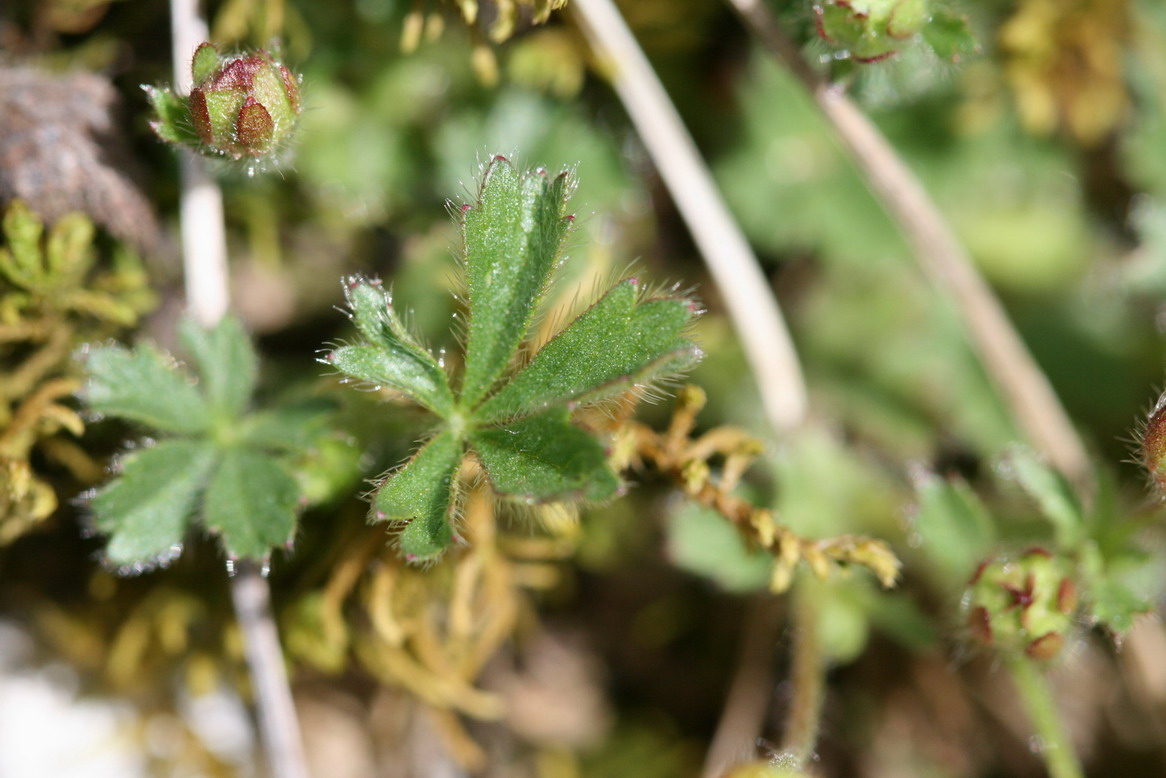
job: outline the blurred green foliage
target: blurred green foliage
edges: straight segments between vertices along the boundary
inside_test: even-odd
[[[979,561],[1036,545],[1070,554],[1089,608],[1058,668],[1084,709],[1098,764],[1114,774],[1156,774],[1166,743],[1129,722],[1159,720],[1162,701],[1137,680],[1137,650],[1113,651],[1109,639],[1163,599],[1163,531],[1124,441],[1163,380],[1166,262],[1166,10],[1155,0],[1028,1],[943,4],[967,19],[979,47],[953,63],[916,45],[843,76],[845,85],[919,175],[1003,301],[1094,453],[1101,486],[1091,499],[1071,499],[1039,462],[1015,459],[1018,432],[973,354],[956,317],[913,263],[908,247],[795,82],[748,40],[727,7],[709,0],[622,3],[773,281],[809,377],[815,423],[803,436],[772,440],[735,491],[808,538],[859,532],[889,540],[906,565],[900,590],[883,594],[865,574],[798,581],[820,603],[821,646],[832,668],[820,774],[985,776],[1035,771],[1025,734],[995,709],[1013,698],[969,645],[959,597]],[[473,190],[477,165],[496,152],[579,174],[560,317],[636,260],[652,275],[698,289],[710,312],[695,325],[706,359],[691,375],[709,396],[694,436],[729,423],[764,437],[760,405],[720,299],[645,154],[568,15],[529,27],[530,4],[482,4],[472,28],[463,22],[466,4],[228,0],[211,6],[217,38],[229,47],[283,37],[285,55],[303,74],[304,111],[294,158],[266,180],[230,181],[226,193],[238,305],[268,363],[258,395],[321,391],[339,399],[335,472],[377,474],[408,456],[427,421],[383,393],[341,393],[308,364],[320,341],[348,337],[334,313],[341,275],[383,276],[432,347],[459,351],[451,328],[457,235],[441,205]],[[717,516],[684,501],[671,484],[633,467],[642,486],[573,523],[535,507],[536,524],[475,499],[476,545],[428,573],[403,566],[362,523],[368,505],[342,496],[340,475],[316,485],[327,498],[305,514],[294,558],[277,557],[273,577],[289,650],[300,678],[343,694],[373,678],[381,691],[344,696],[345,710],[407,710],[402,695],[436,710],[451,751],[473,764],[475,738],[513,775],[697,775],[735,662],[742,594],[766,588],[770,563]],[[187,689],[231,676],[238,659],[222,596],[205,583],[221,562],[210,549],[143,579],[116,583],[92,564],[92,542],[77,539],[65,504],[58,531],[22,538],[0,559],[10,618],[33,610],[39,636],[84,670],[94,689],[134,690],[143,704],[162,705],[179,671]],[[51,1],[0,10],[7,41],[29,61],[112,69],[133,112],[138,154],[151,161],[147,192],[172,217],[176,169],[145,130],[139,84],[167,81],[166,20],[161,5]],[[595,690],[616,712],[590,739],[489,721],[520,680],[548,693],[548,720]],[[135,315],[113,322],[73,309],[50,376],[69,374],[65,356],[79,339],[105,339],[147,307],[138,265],[109,251]],[[603,667],[575,688],[537,680],[527,638],[542,628],[582,635],[568,655]],[[831,55],[814,30],[812,3],[770,1],[816,65]],[[20,456],[59,484],[64,431],[59,428]],[[4,309],[22,321],[33,315],[28,290],[4,283]],[[164,257],[151,258],[154,290],[177,308]],[[5,380],[37,348],[4,340]],[[491,28],[486,7],[519,10],[514,29]],[[669,408],[642,406],[639,418],[663,430]],[[409,739],[385,724],[382,741],[407,751]],[[492,29],[505,29],[509,39],[483,58]],[[86,289],[101,288],[102,269],[90,266]],[[84,449],[90,458],[108,453],[107,439]],[[145,333],[167,340],[165,316]],[[71,409],[65,391],[52,404]]]

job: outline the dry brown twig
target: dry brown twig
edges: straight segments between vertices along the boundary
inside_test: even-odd
[[[707,398],[699,387],[688,385],[678,392],[677,406],[668,429],[661,434],[638,422],[628,422],[617,445],[616,464],[648,463],[664,475],[676,481],[692,500],[715,511],[731,522],[751,546],[765,550],[775,558],[769,589],[775,593],[783,593],[790,587],[797,566],[804,561],[816,576],[825,579],[836,569],[853,565],[865,566],[888,588],[895,584],[901,564],[885,541],[857,535],[848,535],[816,540],[801,537],[779,523],[773,512],[731,493],[744,471],[763,450],[761,442],[744,431],[729,427],[718,427],[695,439],[691,438],[697,416]],[[708,460],[717,454],[725,459],[720,476],[716,478]]]
[[[761,0],[728,0],[754,35],[807,89],[877,196],[915,249],[916,258],[936,286],[952,300],[977,354],[1024,436],[1063,474],[1087,492],[1093,475],[1086,449],[1049,382],[1016,331],[1000,303],[917,178],[870,119],[848,98],[841,86],[831,83],[810,66]]]

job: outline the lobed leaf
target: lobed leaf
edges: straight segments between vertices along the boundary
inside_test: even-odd
[[[92,499],[97,529],[111,536],[105,552],[108,561],[119,566],[146,565],[171,556],[173,549],[181,545],[189,517],[193,513],[196,501],[216,460],[216,451],[207,441],[171,440],[137,452],[126,460],[119,476]]]
[[[448,416],[453,409],[453,398],[446,373],[436,359],[411,336],[392,306],[390,298],[376,285],[366,279],[354,277],[346,280],[345,291],[354,322],[367,343],[362,345],[344,346],[333,351],[324,359],[343,373],[374,384],[388,386],[399,391],[443,417]]]
[[[406,465],[388,477],[377,490],[373,502],[373,521],[407,522],[399,537],[400,549],[410,561],[423,561],[436,558],[454,541],[451,520],[456,474],[463,455],[463,443],[448,430],[440,433],[423,446]]]
[[[87,368],[90,378],[85,394],[88,407],[94,411],[144,424],[164,432],[186,434],[205,432],[210,428],[212,419],[210,411],[203,397],[182,372],[174,369],[168,356],[154,347],[143,344],[132,351],[120,346],[110,346],[93,349],[88,355]]]
[[[531,324],[534,312],[559,258],[570,221],[565,212],[570,187],[566,171],[550,180],[544,170],[519,174],[505,157],[494,157],[486,171],[476,203],[463,214],[464,261],[469,297],[469,315],[462,403],[467,409],[477,405],[492,387],[510,362]]]
[[[277,462],[268,455],[244,448],[233,448],[224,454],[207,487],[204,504],[204,523],[207,529],[221,537],[228,553],[233,557],[259,560],[267,557],[272,547],[287,544],[292,540],[300,491],[297,481]]]
[[[638,292],[636,279],[626,279],[618,284],[541,349],[528,366],[478,410],[477,417],[483,420],[493,420],[534,413],[553,405],[570,401],[596,401],[622,392],[634,385],[676,374],[694,364],[701,356],[699,349],[681,335],[693,316],[693,304],[685,298],[660,298],[637,303]]]
[[[566,408],[557,408],[548,412],[526,418],[502,427],[479,429],[471,432],[470,440],[495,490],[501,494],[521,497],[534,502],[572,497],[594,500],[603,500],[613,495],[619,487],[619,480],[607,464],[605,451],[599,441],[571,423]]]
[[[258,374],[258,358],[249,338],[237,318],[228,315],[211,328],[204,328],[190,318],[183,320],[179,328],[179,336],[196,365],[200,379],[199,385],[212,413],[220,419],[235,419],[243,413],[253,394]]]

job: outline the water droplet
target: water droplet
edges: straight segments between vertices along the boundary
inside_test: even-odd
[[[233,558],[228,558],[226,561],[226,569],[228,577],[234,577],[236,574],[236,560]]]
[[[271,565],[269,560],[265,559],[261,565],[259,572],[261,577],[265,578],[269,577],[271,570]]]
[[[1042,736],[1038,735],[1032,735],[1028,740],[1028,746],[1031,753],[1036,754],[1040,754],[1046,750],[1047,746]]]
[[[787,751],[774,754],[770,760],[770,765],[777,768],[791,770],[795,770],[800,767],[797,756]]]

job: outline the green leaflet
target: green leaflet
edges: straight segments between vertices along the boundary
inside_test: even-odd
[[[90,377],[85,393],[86,402],[92,411],[133,421],[166,433],[191,434],[207,431],[211,426],[211,415],[204,397],[183,373],[172,368],[172,360],[156,348],[145,344],[132,351],[120,346],[94,348],[87,356],[87,367]]]
[[[346,374],[374,384],[387,386],[397,390],[441,416],[447,416],[453,408],[453,398],[445,372],[436,359],[411,336],[391,305],[391,300],[374,282],[357,277],[346,279],[345,292],[354,322],[366,341],[363,345],[344,346],[331,351],[323,361]]]
[[[179,330],[180,339],[192,358],[200,377],[199,387],[216,418],[230,419],[238,416],[245,410],[254,390],[258,375],[258,358],[240,322],[235,317],[225,317],[211,329],[204,329],[188,318],[181,323]]]
[[[111,538],[104,554],[111,564],[136,571],[176,556],[175,549],[180,550],[189,517],[194,511],[197,498],[216,459],[215,448],[205,441],[185,440],[170,440],[136,452],[126,460],[119,476],[92,499],[96,527]]]
[[[1086,521],[1081,507],[1071,487],[1062,476],[1046,464],[1036,453],[1024,446],[1011,446],[1003,461],[1005,471],[1013,476],[1025,492],[1036,502],[1045,518],[1053,525],[1058,546],[1066,549],[1076,547],[1084,537]]]
[[[450,525],[456,474],[463,454],[463,444],[449,431],[443,431],[431,440],[402,468],[387,477],[377,490],[373,502],[373,521],[407,522],[398,537],[401,551],[411,561],[423,561],[437,558],[453,541],[453,531]]]
[[[921,33],[924,40],[940,58],[952,62],[958,62],[962,57],[974,54],[978,51],[979,47],[969,26],[967,18],[943,9],[936,9],[931,15],[929,22],[923,27]]]
[[[330,427],[330,416],[336,409],[336,403],[329,399],[321,398],[308,398],[287,403],[274,408],[260,410],[250,415],[239,424],[240,439],[244,444],[261,450],[287,452],[309,449],[317,445],[322,435],[326,435]]]
[[[933,561],[936,572],[952,583],[965,581],[979,563],[990,551],[996,540],[996,530],[989,511],[974,491],[961,479],[949,479],[925,471],[916,478],[917,509],[912,526],[926,550],[927,558]]]
[[[638,383],[674,374],[694,364],[701,356],[698,348],[680,335],[693,317],[693,303],[685,298],[663,298],[637,303],[638,292],[636,279],[626,279],[618,284],[601,299],[543,347],[528,366],[478,410],[479,418],[493,420],[538,412],[554,404],[598,400],[617,394]]]
[[[567,498],[601,500],[612,496],[619,488],[619,480],[607,465],[605,452],[598,440],[569,422],[566,408],[557,408],[539,415],[520,420],[504,427],[481,429],[471,433],[471,442],[495,490],[502,494],[520,497],[530,501],[542,501]]]
[[[191,120],[188,100],[177,95],[170,90],[151,86],[142,86],[157,118],[150,122],[150,127],[162,140],[184,146],[195,147],[202,142],[195,129]]]
[[[569,186],[567,171],[550,180],[544,170],[520,173],[503,156],[494,157],[485,173],[477,202],[463,213],[464,261],[470,308],[467,339],[466,365],[461,398],[463,407],[472,408],[487,394],[510,362],[529,327],[538,302],[546,288],[559,257],[570,221],[565,212]]]
[[[206,490],[203,521],[207,529],[221,537],[228,553],[232,557],[257,559],[265,557],[274,546],[286,545],[293,539],[297,505],[300,494],[298,483],[283,467],[266,454],[239,448],[226,451],[222,456]]]

